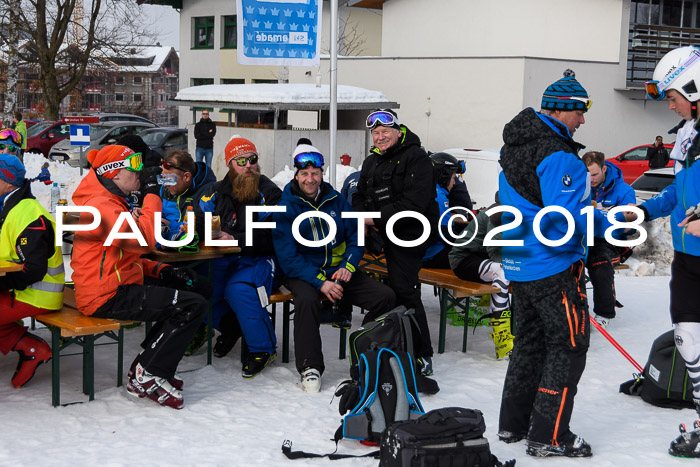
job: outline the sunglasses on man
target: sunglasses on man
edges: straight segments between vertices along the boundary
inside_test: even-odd
[[[242,157],[234,159],[232,159],[232,162],[235,162],[236,165],[240,167],[245,167],[248,162],[251,166],[256,164],[258,161],[258,155],[254,154],[248,157]]]

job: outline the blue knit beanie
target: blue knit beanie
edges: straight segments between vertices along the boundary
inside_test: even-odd
[[[0,179],[14,186],[21,186],[25,180],[26,171],[21,161],[14,155],[4,153],[0,153]]]
[[[579,110],[587,111],[588,107],[584,101],[589,99],[588,93],[575,78],[575,74],[572,70],[568,69],[564,71],[564,77],[547,87],[542,98],[541,109],[568,111]],[[572,97],[580,98],[582,100],[572,99]]]

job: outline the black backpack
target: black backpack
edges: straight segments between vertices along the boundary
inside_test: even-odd
[[[465,467],[490,467],[503,466],[491,452],[488,441],[484,436],[485,424],[482,412],[478,410],[454,407],[433,410],[414,420],[397,422],[388,427],[381,437],[380,452],[380,467],[452,467],[456,466]],[[516,465],[514,459],[504,464],[509,467]]]
[[[357,380],[357,369],[362,353],[372,349],[384,348],[403,351],[414,357],[414,351],[411,322],[416,320],[413,316],[414,310],[407,310],[404,306],[400,306],[363,325],[350,334],[349,340],[351,371],[352,378]]]
[[[379,442],[382,433],[392,422],[413,419],[425,414],[418,395],[412,357],[405,352],[384,348],[376,350],[369,350],[361,354],[359,360],[359,386],[349,387],[348,391],[359,391],[358,400],[353,407],[348,406],[358,399],[351,397],[341,397],[339,412],[343,415],[349,410],[335,436],[336,441],[342,437],[346,438]]]
[[[642,375],[621,385],[619,391],[631,395],[638,395],[645,401],[656,406],[668,408],[694,408],[692,383],[688,375],[685,363],[675,346],[673,329],[660,336],[653,342],[648,361],[645,366]]]

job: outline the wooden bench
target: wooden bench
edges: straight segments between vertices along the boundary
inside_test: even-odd
[[[440,322],[438,344],[438,353],[444,353],[447,321],[447,310],[452,306],[462,308],[468,316],[469,310],[469,297],[480,296],[486,294],[497,293],[500,289],[488,284],[465,281],[457,277],[451,269],[436,269],[424,268],[419,271],[419,281],[424,284],[433,286],[437,288],[440,306]],[[365,254],[360,264],[360,268],[366,272],[386,277],[388,273],[383,257]],[[466,353],[468,332],[468,326],[464,327],[462,351]]]
[[[282,359],[283,363],[289,363],[289,357],[290,328],[291,316],[293,312],[291,305],[293,304],[294,296],[285,286],[279,286],[281,287],[272,293],[268,302],[272,305],[272,312],[271,314],[273,325],[275,325],[276,307],[277,303],[282,303],[283,310],[282,329],[283,333],[282,338]],[[347,329],[340,327],[339,359],[346,359]]]
[[[117,386],[122,386],[123,366],[123,326],[138,322],[97,318],[84,315],[77,310],[74,289],[65,287],[64,292],[64,305],[61,310],[54,312],[36,316],[36,320],[44,324],[51,332],[52,362],[52,403],[54,407],[60,405],[60,351],[72,344],[77,344],[82,347],[83,365],[83,393],[89,396],[90,401],[94,400],[94,354],[95,340],[104,335],[117,343]],[[78,355],[79,354],[65,354],[62,356]]]

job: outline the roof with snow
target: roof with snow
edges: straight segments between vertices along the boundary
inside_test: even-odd
[[[227,84],[225,85],[206,85],[191,87],[180,90],[175,98],[171,102],[179,105],[258,110],[318,110],[330,108],[330,85],[323,85],[318,87],[314,84]],[[337,102],[339,110],[360,110],[380,108],[400,108],[396,102],[390,102],[382,92],[346,85],[337,85]]]
[[[118,65],[121,71],[149,73],[156,73],[163,65],[172,52],[177,56],[177,52],[172,47],[166,46],[140,46],[134,48],[127,56],[115,58],[110,56],[110,59]]]

